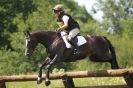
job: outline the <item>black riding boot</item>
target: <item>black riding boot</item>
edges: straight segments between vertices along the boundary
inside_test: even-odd
[[[76,43],[76,41],[75,43],[72,39],[70,42],[74,50],[74,55],[78,55],[80,52]]]

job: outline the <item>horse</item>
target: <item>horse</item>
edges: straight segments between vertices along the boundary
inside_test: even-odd
[[[106,37],[102,36],[92,36],[88,35],[83,37],[88,41],[84,44],[78,47],[78,49],[80,52],[80,54],[75,55],[74,53],[73,55],[74,49],[72,48],[66,48],[66,46],[62,38],[58,32],[48,31],[39,31],[31,33],[28,31],[26,32],[25,33],[26,41],[26,45],[25,56],[29,57],[33,54],[34,50],[38,44],[38,43],[42,44],[46,48],[47,56],[42,62],[39,66],[38,69],[39,67],[38,73],[37,84],[40,84],[42,81],[42,69],[45,65],[46,67],[46,74],[45,85],[47,86],[51,83],[49,77],[49,72],[51,68],[51,66],[59,62],[74,62],[74,61],[83,59],[87,57],[89,57],[90,60],[94,62],[109,62],[111,64],[111,68],[114,69],[118,69],[119,67],[116,59],[116,55],[115,50],[113,46],[109,40]]]

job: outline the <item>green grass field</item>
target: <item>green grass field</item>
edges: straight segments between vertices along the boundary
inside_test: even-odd
[[[114,78],[109,77],[103,78],[97,78],[91,77],[93,78],[80,78],[74,79],[74,84],[75,82],[76,87],[83,86],[89,86],[104,85],[117,85],[126,84],[123,78],[116,77]],[[43,84],[37,85],[35,81],[29,82],[14,82],[6,83],[7,88],[51,88],[63,87],[63,85],[62,80],[52,80],[51,83],[52,84],[48,87],[45,86],[43,81],[42,83]]]

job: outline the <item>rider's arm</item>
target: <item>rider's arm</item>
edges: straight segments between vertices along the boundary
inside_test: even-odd
[[[68,27],[68,23],[69,17],[66,15],[65,14],[62,18],[64,24],[60,27],[60,30],[63,30],[67,28]]]

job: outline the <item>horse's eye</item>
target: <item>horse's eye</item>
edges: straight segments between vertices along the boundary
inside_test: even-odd
[[[28,37],[25,38],[27,39],[25,40],[30,41],[30,38]]]
[[[30,39],[27,39],[28,42],[30,42]]]

